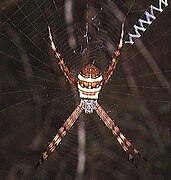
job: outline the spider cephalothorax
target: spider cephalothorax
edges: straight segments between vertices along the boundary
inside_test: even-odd
[[[46,151],[43,152],[41,158],[38,163],[39,166],[43,161],[48,159],[50,153],[52,153],[73,125],[83,110],[88,114],[93,113],[93,109],[97,113],[106,126],[110,129],[113,135],[114,135],[124,151],[126,152],[129,158],[134,164],[137,168],[136,162],[135,164],[133,154],[138,154],[142,158],[144,158],[139,152],[131,143],[121,132],[119,128],[115,123],[108,115],[102,107],[97,102],[99,94],[103,84],[107,83],[111,77],[116,66],[117,62],[117,58],[120,54],[120,50],[123,44],[123,25],[122,27],[121,36],[119,44],[117,49],[114,54],[113,58],[106,71],[102,75],[98,68],[91,64],[87,65],[78,75],[76,82],[74,77],[65,64],[63,59],[61,57],[60,53],[57,52],[55,45],[53,41],[51,32],[48,26],[52,50],[54,51],[56,57],[59,61],[59,64],[65,76],[69,82],[79,93],[80,103],[75,109],[64,123],[48,146]],[[132,151],[131,153],[130,148]]]
[[[80,98],[83,99],[98,99],[98,96],[102,86],[102,80],[103,78],[98,68],[91,64],[90,64],[83,68],[82,70],[79,74],[77,80],[78,87],[79,93]]]

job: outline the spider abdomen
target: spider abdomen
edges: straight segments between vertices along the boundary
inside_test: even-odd
[[[89,64],[79,73],[77,81],[79,93],[80,98],[83,99],[93,99],[97,100],[98,98],[98,96],[102,86],[102,76],[98,68],[97,68],[93,65]]]

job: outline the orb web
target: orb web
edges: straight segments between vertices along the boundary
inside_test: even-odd
[[[170,107],[169,90],[170,67],[169,60],[169,9],[165,10],[146,31],[140,39],[132,46],[125,44],[123,48],[114,74],[109,82],[100,93],[98,102],[105,110],[121,129],[121,130],[143,154],[149,158],[149,163],[144,165],[141,160],[137,160],[141,167],[140,171],[136,172],[114,137],[95,113],[88,115],[82,113],[78,120],[46,162],[35,171],[35,166],[41,154],[79,102],[79,97],[65,78],[51,49],[48,31],[50,25],[54,42],[58,51],[75,78],[82,68],[91,63],[98,67],[102,73],[106,70],[117,47],[120,38],[121,24],[125,22],[125,37],[153,1],[143,2],[138,0],[134,1],[119,0],[89,1],[53,0],[49,1],[33,0],[35,1],[4,1],[0,3],[0,34],[1,40],[0,44],[1,66],[1,108],[0,113],[2,118],[1,123],[1,154],[2,158],[1,167],[3,178],[48,178],[67,179],[84,177],[85,178],[127,179],[132,177],[155,177],[155,171],[162,177],[166,177],[169,171],[168,161],[162,162],[168,157],[166,151],[168,147],[169,132],[167,128]],[[148,173],[147,168],[154,169]],[[159,163],[160,167],[153,165]],[[161,174],[163,168],[165,175]]]

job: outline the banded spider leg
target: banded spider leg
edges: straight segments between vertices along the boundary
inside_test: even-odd
[[[123,135],[118,127],[119,126],[116,126],[114,122],[103,109],[98,103],[96,103],[95,110],[106,126],[111,130],[113,135],[116,136],[117,140],[121,146],[122,148],[128,155],[129,160],[131,160],[137,169],[138,167],[135,161],[134,162],[134,157],[130,152],[128,148],[131,148],[133,152],[133,153],[138,155],[143,159],[147,161],[147,159],[136,149],[134,147],[128,139]]]
[[[124,24],[122,24],[122,28],[120,38],[119,44],[116,51],[115,52],[111,62],[106,71],[104,72],[103,77],[103,83],[106,83],[104,84],[108,83],[108,82],[113,74],[114,71],[116,67],[118,61],[117,58],[120,54],[121,49],[123,46],[124,29]]]
[[[41,157],[36,166],[37,168],[41,163],[42,165],[43,161],[47,160],[49,156],[55,149],[61,141],[62,139],[70,129],[78,118],[82,111],[83,111],[83,106],[81,101],[80,103],[75,109],[69,117],[64,123],[61,128],[60,128],[55,136],[51,142],[48,146],[46,151],[43,152]]]
[[[64,61],[61,57],[61,55],[58,51],[57,53],[57,50],[53,41],[51,30],[49,25],[48,27],[49,37],[50,38],[51,46],[51,47],[55,54],[55,57],[59,60],[59,64],[62,71],[63,71],[64,75],[69,82],[73,87],[76,91],[77,89],[77,85],[73,75],[72,74],[69,70]]]

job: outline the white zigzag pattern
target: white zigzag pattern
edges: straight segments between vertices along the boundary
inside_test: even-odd
[[[147,24],[149,26],[156,18],[155,14],[153,13],[156,11],[160,13],[168,6],[168,1],[166,0],[159,0],[159,5],[160,6],[156,7],[152,5],[151,4],[145,12],[144,11],[145,19],[145,20],[140,18],[137,23],[133,26],[133,28],[135,32],[134,34],[133,34],[129,32],[127,38],[128,40],[125,41],[125,43],[132,44],[134,44],[134,39],[141,37],[141,35],[142,35],[144,31],[146,31],[147,28],[144,27],[144,24]],[[162,5],[164,6],[162,9]]]

